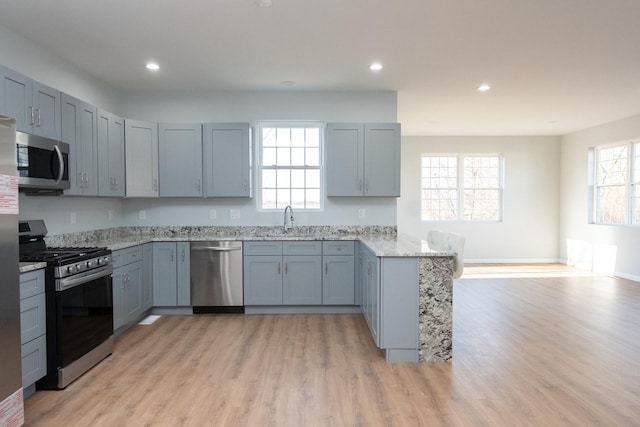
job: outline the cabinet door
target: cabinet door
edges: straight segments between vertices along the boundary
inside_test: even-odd
[[[47,372],[46,353],[46,335],[43,335],[35,339],[26,343],[21,346],[22,366],[22,380],[23,388],[26,388],[33,384],[39,379],[45,376]]]
[[[159,175],[160,197],[188,196],[202,196],[202,124],[159,124]]]
[[[322,287],[321,256],[283,256],[284,265],[283,288],[283,304],[300,305],[316,305],[322,303]]]
[[[367,296],[368,297],[369,323],[370,330],[375,342],[379,347],[379,331],[380,297],[379,274],[379,266],[377,257],[369,255],[368,258],[368,262],[370,267],[369,272]]]
[[[46,333],[46,320],[45,316],[46,310],[46,306],[45,293],[36,295],[20,300],[20,318],[21,340],[21,344],[24,344]]]
[[[98,108],[97,131],[98,159],[98,196],[124,197],[125,193],[125,177],[124,173],[125,157],[124,122],[122,118],[114,115]]]
[[[177,268],[177,306],[191,306],[190,269],[190,242],[178,242],[176,245],[178,261]]]
[[[127,119],[125,122],[125,151],[126,197],[158,197],[158,137],[157,124],[155,123],[132,120]]]
[[[325,162],[327,174],[327,196],[363,196],[364,178],[364,128],[362,124],[339,123],[329,123],[326,128],[325,145]]]
[[[145,311],[153,306],[153,289],[152,285],[153,273],[153,243],[148,243],[143,245],[143,261],[142,284],[142,310]]]
[[[131,322],[137,320],[137,318],[142,312],[142,296],[141,292],[142,280],[142,262],[137,262],[127,266],[126,270],[123,297],[124,314],[125,322]]]
[[[113,269],[112,278],[113,308],[113,328],[116,330],[125,324],[125,311],[123,301],[123,296],[124,292],[126,268],[124,267]]]
[[[61,95],[59,91],[42,84],[36,81],[32,81],[32,103],[34,111],[34,116],[33,133],[45,137],[57,140],[61,139]],[[95,111],[93,119],[95,123]]]
[[[2,115],[14,118],[16,121],[16,130],[31,133],[34,120],[32,101],[32,80],[26,76],[4,67],[3,66],[0,70],[2,74],[2,82],[3,102],[0,108]]]
[[[221,123],[217,124],[204,124],[204,151],[205,185],[205,197],[251,197],[251,136],[249,124],[245,123]]]
[[[334,304],[338,305],[345,304],[351,305],[355,303],[355,268],[353,256],[344,256],[331,255],[327,256],[323,256],[322,304]]]
[[[282,256],[245,256],[243,269],[244,281],[244,299],[245,305],[281,305],[283,301],[282,290]]]
[[[400,124],[396,123],[390,123],[386,124],[365,124],[364,129],[364,196],[400,196]]]
[[[155,242],[153,246],[153,306],[177,306],[177,272],[176,249],[176,243],[160,242]]]
[[[69,175],[71,183],[70,189],[66,190],[64,194],[75,195],[90,195],[94,196],[98,194],[97,177],[97,123],[96,118],[97,112],[96,108],[82,101],[65,94],[62,94],[62,141],[70,144],[69,165]]]

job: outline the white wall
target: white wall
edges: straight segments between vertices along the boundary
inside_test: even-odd
[[[398,204],[398,232],[425,235],[429,229],[439,229],[459,233],[466,236],[464,256],[467,262],[552,262],[558,260],[559,201],[560,153],[560,138],[551,136],[504,136],[450,137],[402,137],[402,192]],[[505,164],[505,183],[503,203],[503,222],[423,222],[420,218],[421,153],[494,153],[503,155]]]
[[[114,112],[119,109],[119,92],[109,85],[95,78],[67,61],[60,58],[50,51],[39,46],[0,25],[0,64],[12,69],[44,84],[103,108]]]
[[[640,251],[640,226],[619,226],[597,225],[589,224],[588,159],[588,149],[594,146],[640,138],[640,115],[562,136],[561,188],[560,225],[560,257],[569,264],[590,268],[596,271],[640,281],[640,263],[637,258]]]

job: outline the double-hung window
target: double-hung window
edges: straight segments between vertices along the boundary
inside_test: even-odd
[[[259,205],[261,209],[282,209],[289,205],[296,209],[321,210],[322,178],[322,167],[321,151],[323,135],[323,125],[319,122],[259,122],[258,129],[260,188]]]
[[[597,147],[594,150],[593,178],[594,222],[601,224],[640,224],[640,142],[629,142],[620,144]]]
[[[503,162],[501,155],[472,155],[460,154],[456,155],[428,154],[422,154],[421,212],[422,221],[499,221],[502,217]]]

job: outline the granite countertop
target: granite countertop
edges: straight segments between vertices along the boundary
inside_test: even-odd
[[[218,227],[178,226],[159,226],[157,227],[125,227],[91,231],[62,235],[46,236],[47,246],[103,246],[115,251],[151,242],[170,241],[180,242],[197,241],[223,241],[227,240],[240,241],[285,240],[293,241],[316,240],[350,240],[363,242],[376,256],[395,257],[441,257],[456,256],[456,252],[435,250],[429,247],[427,241],[415,236],[396,233],[396,227],[386,226],[320,226],[294,227],[285,234],[281,227],[263,226]]]
[[[41,269],[46,267],[46,263],[42,262],[20,262],[19,265],[19,273],[26,273],[32,271]]]

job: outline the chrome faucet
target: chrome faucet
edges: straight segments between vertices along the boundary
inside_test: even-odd
[[[284,213],[284,217],[283,232],[286,233],[291,227],[292,229],[294,219],[293,214],[293,210],[290,204],[285,207]],[[287,212],[289,212],[289,215],[287,215]]]

